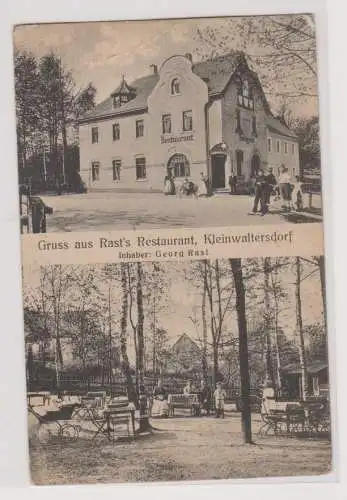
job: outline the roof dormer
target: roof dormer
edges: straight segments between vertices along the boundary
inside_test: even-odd
[[[120,84],[117,88],[111,95],[113,99],[113,107],[116,108],[120,107],[125,104],[129,102],[131,100],[136,96],[136,89],[127,84],[124,75],[122,75],[122,79]]]

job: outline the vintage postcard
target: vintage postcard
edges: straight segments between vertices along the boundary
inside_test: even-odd
[[[315,15],[300,14],[138,21],[19,25],[14,28],[14,78],[16,102],[18,165],[29,447],[32,482],[43,485],[227,479],[326,475],[334,470],[329,375],[317,82]]]
[[[156,21],[57,24],[18,26],[14,30],[19,182],[22,232],[47,232],[225,226],[282,223],[320,222],[322,218],[315,28],[313,15],[298,15]]]

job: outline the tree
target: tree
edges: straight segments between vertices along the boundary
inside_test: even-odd
[[[64,319],[69,301],[69,294],[72,282],[71,267],[59,265],[49,265],[40,267],[40,282],[38,288],[31,293],[26,290],[25,297],[25,303],[28,308],[36,311],[42,316],[43,328],[49,338],[54,341],[54,360],[56,379],[56,386],[58,393],[61,391],[60,379],[60,375],[64,367],[64,361],[62,345],[62,339],[66,333],[64,323]]]
[[[263,84],[265,93],[269,96],[273,96],[279,107],[284,102],[290,102],[294,100],[312,98],[317,99],[317,89],[316,38],[314,20],[311,15],[295,14],[288,15],[238,17],[230,18],[220,23],[205,23],[197,28],[194,37],[197,43],[196,51],[199,57],[204,58],[214,57],[223,54],[230,53],[230,48],[246,51],[251,66],[255,67]]]
[[[320,170],[321,166],[320,148],[319,120],[318,116],[312,116],[312,117],[293,120],[292,127],[298,138],[299,144],[299,157],[302,173],[314,170]]]
[[[247,322],[246,318],[245,291],[242,270],[241,259],[237,258],[233,259],[229,259],[230,266],[234,281],[236,298],[236,308],[239,338],[239,357],[240,371],[241,387],[242,409],[241,413],[243,437],[245,443],[252,443],[251,416],[250,393],[250,382],[248,358]]]
[[[128,301],[128,285],[127,287],[128,280],[127,263],[120,263],[121,277],[121,290],[122,296],[121,300],[121,304],[120,337],[120,345],[122,360],[122,369],[126,379],[128,396],[129,400],[134,403],[137,408],[138,402],[137,397],[136,390],[133,383],[128,355],[127,350],[127,323],[129,302]]]
[[[219,358],[220,348],[222,343],[224,330],[224,325],[227,312],[231,310],[231,301],[234,291],[232,286],[230,286],[230,282],[226,284],[222,282],[226,278],[225,270],[221,268],[220,262],[217,258],[213,263],[206,260],[199,264],[198,271],[203,285],[203,289],[206,296],[208,307],[208,316],[210,325],[211,342],[213,362],[213,385],[215,385],[219,375]],[[202,313],[206,314],[206,310],[202,309]]]
[[[301,376],[301,380],[302,394],[303,400],[307,400],[308,390],[308,380],[307,367],[306,352],[302,316],[301,291],[301,262],[299,257],[295,258],[296,279],[295,288],[296,310],[296,329],[298,337],[299,343],[298,343],[300,363]]]
[[[49,177],[54,177],[59,183],[63,182],[72,185],[76,185],[77,169],[75,151],[68,145],[68,129],[74,129],[77,136],[77,121],[82,115],[95,106],[96,90],[91,81],[87,86],[76,91],[76,86],[71,71],[64,67],[60,58],[52,52],[45,55],[38,60],[31,54],[24,52],[15,52],[15,78],[16,100],[18,163],[20,168],[29,166],[28,155],[33,168],[21,177],[32,177],[47,180],[47,172]]]
[[[18,162],[19,170],[25,169],[27,165],[27,156],[31,149],[31,140],[34,132],[41,129],[39,119],[41,109],[40,86],[39,76],[37,63],[35,57],[29,53],[16,51],[14,59],[15,93],[16,107],[17,148],[18,156]]]

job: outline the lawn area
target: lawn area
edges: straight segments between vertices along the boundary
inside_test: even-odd
[[[260,438],[255,436],[260,424],[259,414],[253,416],[253,426],[255,445],[246,445],[242,444],[240,414],[229,412],[224,420],[211,417],[196,418],[182,415],[170,419],[152,421],[156,429],[151,435],[144,435],[131,442],[120,442],[113,445],[103,438],[93,444],[90,439],[82,438],[75,441],[36,443],[30,446],[32,479],[35,484],[73,484],[160,481],[229,479],[280,476],[293,476],[316,475],[329,473],[331,465],[331,443],[327,440],[290,438],[269,436]]]

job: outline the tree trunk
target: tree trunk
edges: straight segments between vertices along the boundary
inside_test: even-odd
[[[218,380],[219,372],[219,356],[218,347],[217,345],[213,345],[213,386],[214,388]]]
[[[276,389],[277,397],[281,396],[282,383],[281,378],[281,365],[279,348],[278,333],[278,326],[279,305],[278,292],[276,287],[278,283],[274,277],[274,273],[278,274],[277,273],[276,260],[275,263],[275,268],[270,270],[271,281],[273,298],[274,298],[273,337],[273,350],[274,372],[276,384]],[[269,263],[271,266],[271,259],[269,259]]]
[[[268,379],[270,379],[275,390],[276,390],[277,386],[275,378],[273,359],[273,351],[271,330],[270,311],[269,288],[269,277],[270,271],[269,258],[264,258],[264,294],[265,320],[264,324],[265,328],[266,350],[266,374]]]
[[[321,288],[321,294],[323,306],[323,313],[324,325],[325,335],[327,335],[327,319],[326,314],[327,316],[326,305],[326,292],[325,271],[325,263],[324,256],[319,256],[318,259],[319,270],[320,274]]]
[[[122,358],[122,369],[126,379],[127,385],[127,389],[129,401],[134,403],[136,407],[138,407],[138,403],[135,389],[132,378],[129,360],[127,352],[127,326],[128,304],[127,276],[126,268],[126,264],[121,263],[121,288],[122,292],[121,319],[120,323],[121,327],[120,342],[120,346]]]
[[[296,257],[295,261],[296,273],[296,286],[295,290],[296,306],[296,324],[297,332],[299,339],[299,356],[300,360],[301,380],[301,384],[302,396],[303,400],[307,400],[308,390],[308,383],[307,366],[305,346],[304,340],[303,329],[302,316],[301,293],[301,265],[300,258]]]
[[[112,373],[112,324],[111,303],[111,280],[109,280],[108,295],[108,381],[111,389],[112,383],[112,378],[113,380]]]
[[[138,379],[139,387],[144,385],[144,320],[143,297],[143,291],[142,287],[143,281],[143,274],[142,263],[138,261],[137,266],[137,312],[138,316],[137,329],[138,353]]]
[[[229,259],[234,280],[236,296],[236,306],[239,337],[239,355],[240,369],[241,387],[242,409],[241,417],[242,419],[242,427],[244,442],[247,443],[252,443],[251,417],[250,394],[250,382],[248,356],[247,325],[245,305],[245,292],[243,280],[242,267],[240,258]]]
[[[208,383],[208,374],[207,351],[207,331],[206,308],[206,292],[207,294],[205,283],[206,279],[204,281],[204,286],[202,296],[202,303],[201,307],[202,317],[203,340],[202,359],[202,366],[203,378],[206,384]],[[205,279],[206,277],[206,261],[204,261],[204,273]]]

